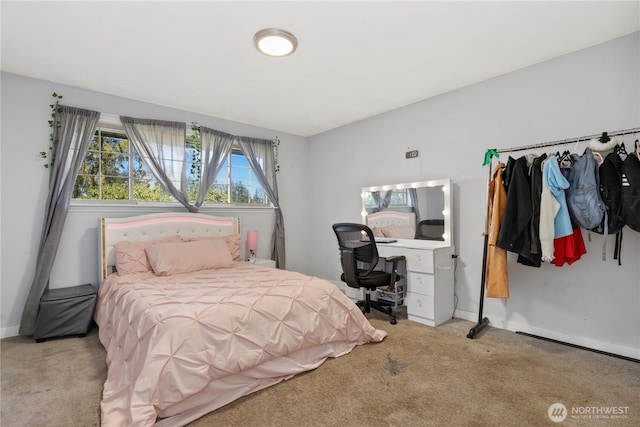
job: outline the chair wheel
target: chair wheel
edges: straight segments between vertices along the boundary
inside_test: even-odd
[[[390,320],[390,323],[393,325],[397,324],[397,320],[394,318]]]

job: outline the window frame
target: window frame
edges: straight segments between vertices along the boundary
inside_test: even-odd
[[[71,198],[70,205],[78,207],[87,206],[95,206],[114,207],[118,206],[155,209],[160,208],[166,208],[170,209],[176,207],[183,208],[182,204],[176,200],[168,201],[152,201],[134,200],[134,185],[135,179],[133,174],[134,164],[134,149],[133,144],[129,143],[128,148],[129,163],[128,178],[128,184],[129,200],[91,199]],[[275,209],[258,179],[258,184],[262,189],[264,196],[267,200],[267,204],[247,203],[224,203],[204,202],[199,210],[218,209]],[[95,130],[99,130],[126,135],[124,128],[120,122],[119,116],[103,113]],[[230,151],[227,155],[231,165],[228,169],[226,186],[227,192],[227,200],[231,200],[233,180],[233,165],[231,161],[233,154],[244,155],[238,143],[234,143]],[[191,144],[194,133],[187,125],[185,144]],[[102,161],[100,161],[98,176],[102,175]],[[249,177],[255,174],[249,164]],[[102,182],[98,179],[100,191],[102,195]],[[251,194],[249,190],[249,200],[251,200]]]

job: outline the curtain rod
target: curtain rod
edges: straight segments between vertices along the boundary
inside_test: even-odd
[[[542,143],[518,147],[495,149],[494,151],[498,153],[503,153],[508,152],[528,150],[537,148],[541,148],[551,146],[591,140],[592,139],[600,137],[603,134],[594,134],[596,135],[581,136],[583,137],[560,140],[552,141]],[[640,133],[640,128],[633,128],[629,129],[613,132],[606,133],[611,137]]]

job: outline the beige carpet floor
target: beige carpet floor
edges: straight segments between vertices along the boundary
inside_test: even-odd
[[[319,368],[238,400],[191,423],[191,427],[218,426],[530,426],[640,426],[640,363],[612,357],[487,327],[476,340],[467,339],[466,334],[473,323],[455,319],[437,328],[431,328],[403,319],[395,326],[375,315],[370,320],[376,327],[388,331],[390,335],[381,343],[359,346],[346,356],[329,360]],[[40,426],[100,426],[99,404],[102,386],[106,376],[105,353],[94,330],[85,338],[65,338],[37,344],[24,336],[0,340],[1,400],[0,427]],[[548,409],[555,403],[562,403],[567,410],[564,422],[552,422]]]

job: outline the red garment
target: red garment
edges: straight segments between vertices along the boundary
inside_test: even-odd
[[[560,267],[566,262],[570,265],[574,262],[580,259],[582,255],[586,253],[586,249],[584,243],[580,226],[573,229],[573,234],[560,238],[554,239],[554,259],[550,262],[553,264]]]

